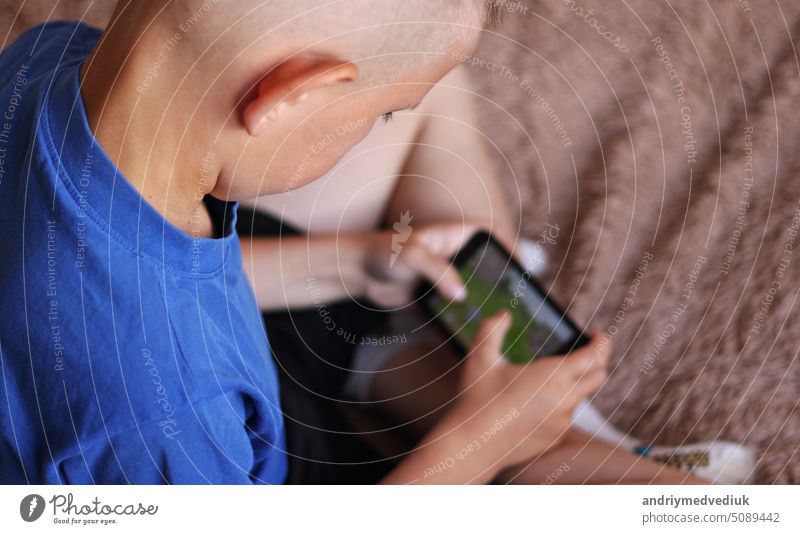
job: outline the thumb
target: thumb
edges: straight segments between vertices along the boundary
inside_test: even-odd
[[[565,362],[569,373],[576,379],[591,369],[598,368],[604,369],[608,362],[611,352],[611,342],[609,338],[600,333],[594,333],[591,338],[589,344],[566,355]]]
[[[466,289],[460,274],[450,261],[420,245],[414,244],[406,248],[405,261],[406,265],[420,276],[428,281],[446,300],[463,301],[466,295]]]
[[[500,312],[485,320],[479,325],[470,354],[470,358],[476,358],[481,360],[488,365],[494,364],[503,359],[502,353],[504,340],[512,322],[510,313],[505,310],[501,310]]]

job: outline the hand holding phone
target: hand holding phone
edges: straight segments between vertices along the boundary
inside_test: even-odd
[[[502,310],[506,310],[511,314],[512,321],[503,346],[503,354],[511,363],[527,363],[539,357],[565,354],[588,343],[588,339],[563,311],[554,303],[530,275],[489,233],[479,232],[453,257],[453,264],[460,274],[467,289],[466,299],[456,302],[447,300],[427,287],[423,289],[422,301],[424,305],[449,334],[463,353],[471,346],[481,321],[493,316]]]
[[[386,483],[422,482],[443,484],[466,483],[487,483],[495,479],[503,470],[530,460],[552,448],[563,438],[571,423],[571,415],[580,400],[598,388],[606,378],[606,370],[611,344],[598,335],[589,344],[563,357],[543,358],[523,366],[510,364],[500,353],[511,323],[510,313],[502,312],[481,322],[464,364],[457,399],[415,451],[410,455],[385,479]],[[460,460],[457,469],[430,470],[429,466],[466,443],[471,451]],[[419,473],[426,472],[422,480]]]

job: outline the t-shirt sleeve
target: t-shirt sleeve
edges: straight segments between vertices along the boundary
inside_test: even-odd
[[[223,395],[212,400],[194,404],[159,420],[151,421],[129,430],[113,433],[79,445],[78,453],[60,462],[58,466],[60,481],[71,484],[237,484],[282,483],[286,475],[279,462],[270,461],[275,451],[271,436],[254,433],[231,406],[229,396]]]

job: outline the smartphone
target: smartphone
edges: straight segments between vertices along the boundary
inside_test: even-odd
[[[479,324],[503,309],[510,311],[513,321],[503,345],[504,356],[512,363],[527,363],[541,357],[565,354],[588,343],[588,339],[563,310],[554,303],[531,276],[489,233],[479,232],[451,260],[460,273],[467,289],[467,298],[462,302],[452,302],[442,297],[429,286],[423,287],[421,291],[422,304],[456,343],[463,355],[471,346]]]

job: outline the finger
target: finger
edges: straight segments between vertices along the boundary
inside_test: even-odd
[[[408,267],[435,287],[437,292],[448,300],[463,301],[466,297],[467,291],[460,274],[456,268],[446,259],[430,252],[422,246],[414,245],[407,248],[404,262]]]
[[[585,346],[570,353],[564,357],[565,370],[575,377],[581,375],[588,370],[595,367],[604,368],[608,362],[611,352],[611,342],[609,338],[599,333],[594,333],[589,343]]]
[[[388,283],[377,283],[369,286],[367,292],[367,297],[373,302],[382,308],[389,309],[401,307],[406,305],[412,302],[414,298],[414,292],[407,284],[387,282]]]
[[[446,223],[444,224],[436,224],[425,227],[417,234],[418,240],[427,248],[432,252],[439,256],[446,257],[450,257],[460,250],[472,237],[479,229],[479,225],[472,223]]]
[[[471,354],[479,354],[492,363],[497,360],[502,359],[503,343],[507,333],[512,323],[510,314],[506,310],[502,310],[495,315],[483,321],[478,327],[473,343]]]
[[[580,399],[598,390],[605,382],[608,375],[606,369],[602,367],[595,367],[588,370],[578,377],[578,379],[575,385],[574,392],[577,396]]]

